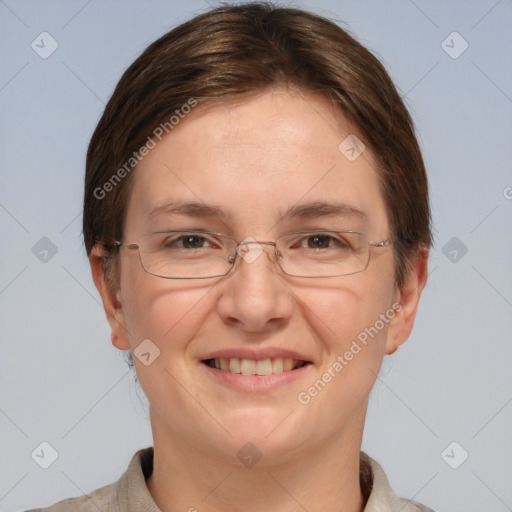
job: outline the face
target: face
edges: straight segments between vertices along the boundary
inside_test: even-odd
[[[215,457],[231,458],[249,440],[265,455],[264,463],[301,456],[335,439],[360,439],[368,397],[385,352],[391,352],[409,335],[419,294],[395,289],[392,247],[372,247],[368,269],[357,274],[325,278],[289,277],[277,266],[272,246],[262,245],[263,252],[256,259],[239,257],[229,275],[201,280],[175,280],[156,277],[143,270],[136,250],[120,249],[120,286],[115,295],[120,305],[109,304],[108,293],[100,286],[112,328],[112,341],[118,348],[136,350],[143,340],[149,340],[150,365],[133,355],[140,383],[148,398],[154,437],[187,444]],[[136,243],[144,233],[165,230],[202,230],[229,235],[241,242],[249,237],[259,241],[273,241],[285,233],[304,230],[352,230],[365,233],[371,243],[390,238],[390,226],[369,147],[353,161],[337,148],[348,135],[358,133],[325,98],[301,91],[271,90],[235,103],[223,103],[190,113],[137,167],[128,205],[123,243]],[[236,374],[224,368],[237,358],[246,371],[277,372],[266,376]],[[204,362],[211,359],[226,360],[218,370]],[[175,211],[177,203],[196,203]],[[348,208],[332,210],[327,205],[342,205]],[[101,280],[100,271],[95,271],[97,285]],[[218,208],[214,214],[203,206]],[[400,311],[392,311],[400,300]],[[307,364],[291,370],[298,362]],[[239,370],[235,360],[231,369]]]

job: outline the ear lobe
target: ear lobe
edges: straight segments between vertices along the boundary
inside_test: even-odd
[[[392,319],[389,324],[388,336],[386,346],[386,354],[393,354],[398,348],[403,343],[408,339],[413,327],[420,297],[427,280],[428,270],[428,258],[429,250],[425,247],[420,249],[419,253],[410,269],[402,286],[397,290],[396,297],[396,301],[401,307],[395,308],[395,315]]]
[[[89,258],[92,276],[96,287],[100,294],[107,319],[111,329],[111,340],[113,345],[122,350],[130,350],[130,345],[127,333],[125,318],[121,300],[121,291],[119,286],[114,291],[105,274],[105,268],[104,268],[106,252],[102,246],[96,245],[91,252]]]

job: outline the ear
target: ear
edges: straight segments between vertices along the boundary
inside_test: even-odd
[[[395,315],[389,323],[388,336],[386,346],[386,354],[391,354],[395,352],[401,344],[407,340],[412,330],[420,297],[427,280],[428,270],[428,258],[429,250],[425,247],[420,249],[418,254],[414,262],[411,266],[403,284],[396,292],[395,301],[401,305],[395,309]]]
[[[111,328],[111,340],[113,345],[121,350],[130,350],[130,345],[128,333],[126,327],[126,321],[121,300],[121,291],[119,286],[117,290],[113,290],[105,275],[105,270],[104,265],[106,252],[103,247],[96,245],[92,250],[89,257],[92,275],[95,284],[101,297],[106,316]]]

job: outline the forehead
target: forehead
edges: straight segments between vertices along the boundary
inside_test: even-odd
[[[329,209],[329,205],[342,206],[331,210],[332,214],[352,211],[354,219],[380,230],[388,227],[373,157],[368,147],[357,157],[363,146],[357,144],[365,139],[325,97],[302,91],[271,90],[239,100],[200,107],[181,120],[165,138],[145,156],[136,169],[127,214],[127,229],[140,230],[149,223],[175,213],[172,205],[188,203],[204,206],[203,213],[207,216],[209,207],[235,230],[250,224],[253,230],[268,229],[285,213],[301,213],[295,217],[303,219]],[[187,215],[185,207],[178,214]]]

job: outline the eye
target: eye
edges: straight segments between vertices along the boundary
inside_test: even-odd
[[[222,245],[218,242],[211,237],[205,235],[194,233],[181,233],[165,237],[160,244],[161,247],[167,249],[175,249],[196,250],[205,248],[218,247]]]
[[[313,235],[304,240],[306,240],[308,248],[325,248],[331,246],[333,239],[330,235]]]
[[[302,238],[294,245],[298,245],[299,248],[314,249],[326,249],[330,248],[339,249],[350,249],[350,246],[347,241],[340,236],[331,234],[321,233],[314,233]]]
[[[206,238],[198,235],[183,235],[176,239],[176,243],[177,241],[181,248],[182,247],[188,249],[193,249],[202,248],[207,241]]]

